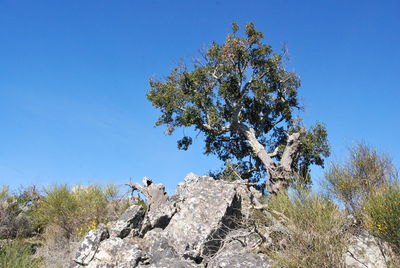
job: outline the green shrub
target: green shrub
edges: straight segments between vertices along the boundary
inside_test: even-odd
[[[0,267],[9,268],[32,268],[39,267],[41,263],[40,260],[33,257],[34,251],[31,244],[24,243],[21,241],[16,240],[8,244],[4,245],[0,248]]]
[[[283,248],[270,252],[270,257],[276,260],[277,264],[284,267],[294,268],[325,267],[342,267],[343,263],[342,257],[347,247],[348,236],[345,230],[345,218],[343,214],[333,202],[317,195],[311,193],[306,189],[289,197],[285,192],[272,197],[268,204],[269,209],[272,214],[281,219],[288,230],[289,235]]]
[[[371,195],[369,199],[365,203],[364,209],[366,214],[366,219],[365,224],[368,230],[370,230],[374,235],[391,244],[397,253],[400,253],[400,186],[397,184],[394,184],[383,187]]]
[[[51,187],[45,190],[45,194],[35,203],[31,215],[37,228],[44,229],[48,226],[54,225],[60,227],[64,232],[64,236],[69,239],[75,235],[84,235],[88,230],[95,229],[100,222],[106,222],[106,217],[107,195],[100,186],[95,185],[87,186],[75,186],[72,190],[66,185],[60,185]]]
[[[328,192],[344,204],[345,208],[360,222],[362,222],[363,216],[363,212],[362,208],[364,202],[373,191],[395,180],[396,180],[396,172],[390,158],[382,154],[364,144],[359,144],[349,150],[349,158],[347,162],[343,164],[333,164],[329,170],[325,174]]]
[[[27,188],[17,193],[13,194],[9,193],[9,187],[4,185],[0,191],[0,239],[6,239],[18,237],[27,237],[32,235],[32,228],[31,223],[29,219],[26,214],[29,209],[29,205],[33,198],[34,191],[34,187]]]
[[[113,183],[108,183],[104,189],[103,191],[107,200],[110,201],[116,198],[117,198],[118,194],[119,191],[117,186]]]
[[[78,206],[76,213],[77,220],[79,225],[83,225],[88,224],[92,226],[91,230],[99,223],[105,221],[105,208],[108,202],[106,194],[100,186],[96,185],[92,185],[87,187],[79,187],[72,192],[73,197]]]

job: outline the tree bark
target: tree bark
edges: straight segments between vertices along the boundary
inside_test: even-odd
[[[254,129],[250,128],[243,124],[238,124],[237,129],[244,135],[253,151],[254,156],[258,158],[264,165],[267,171],[268,175],[268,179],[266,183],[266,189],[269,193],[273,194],[277,194],[281,190],[287,189],[290,179],[292,175],[292,170],[291,166],[293,161],[293,159],[298,150],[300,143],[300,133],[294,133],[288,136],[287,143],[284,151],[280,161],[276,163],[272,158],[274,153],[269,154],[264,147],[257,139]]]
[[[164,185],[160,184],[154,184],[150,178],[146,177],[142,178],[142,182],[143,186],[140,185],[136,183],[132,184],[126,184],[131,187],[134,192],[136,190],[140,192],[145,196],[148,203],[149,209],[151,208],[149,207],[157,207],[161,205],[166,202],[167,202],[168,198]]]

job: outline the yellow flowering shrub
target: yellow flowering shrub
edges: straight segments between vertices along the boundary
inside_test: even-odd
[[[44,229],[48,226],[52,225],[59,226],[64,232],[65,238],[70,238],[76,235],[80,237],[90,230],[96,229],[98,224],[107,221],[106,216],[107,198],[108,196],[99,185],[83,186],[76,186],[71,189],[66,185],[49,187],[35,204],[31,214],[35,224],[39,230]]]
[[[375,150],[362,143],[349,149],[349,157],[347,161],[341,164],[337,163],[332,165],[329,170],[325,173],[326,187],[331,195],[342,203],[348,211],[354,215],[360,223],[363,219],[363,204],[370,194],[379,188],[392,182],[396,179],[396,173],[391,159],[385,155],[379,153]]]
[[[92,220],[82,226],[78,227],[77,229],[77,233],[79,237],[83,237],[86,233],[92,230],[96,230],[99,223],[95,220]]]
[[[368,229],[376,236],[391,244],[397,252],[400,252],[400,186],[397,184],[394,184],[383,187],[371,195],[364,205],[364,209],[366,216],[365,226]]]

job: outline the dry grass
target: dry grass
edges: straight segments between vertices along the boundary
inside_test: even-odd
[[[290,268],[310,268],[314,267],[323,268],[344,267],[342,256],[346,249],[348,240],[348,236],[344,228],[346,224],[345,218],[343,214],[335,204],[331,201],[305,191],[290,197],[286,194],[280,194],[271,198],[268,205],[271,213],[281,220],[287,229],[289,234],[281,248],[269,252],[270,257],[274,259],[278,265]]]

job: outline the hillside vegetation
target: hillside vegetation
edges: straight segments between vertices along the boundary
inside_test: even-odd
[[[349,150],[348,160],[341,163],[334,163],[327,169],[321,192],[316,194],[309,188],[294,184],[287,192],[282,192],[276,195],[260,195],[259,200],[259,209],[252,212],[250,217],[246,219],[246,224],[254,225],[261,230],[271,225],[271,219],[265,215],[271,215],[285,231],[273,233],[269,237],[273,240],[256,249],[282,267],[347,267],[345,259],[352,237],[363,234],[375,237],[386,262],[386,267],[399,267],[400,242],[400,188],[396,170],[390,158],[363,144],[359,144]],[[0,267],[9,267],[59,267],[71,262],[71,254],[76,250],[78,243],[88,231],[96,229],[100,223],[105,225],[115,220],[132,204],[137,204],[147,210],[146,200],[130,196],[121,197],[116,186],[108,185],[104,187],[97,185],[70,187],[66,185],[56,185],[39,190],[36,185],[14,192],[4,185],[0,193]],[[226,180],[235,182],[230,176],[226,176]]]

